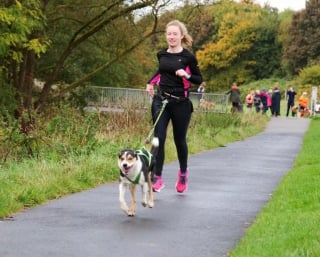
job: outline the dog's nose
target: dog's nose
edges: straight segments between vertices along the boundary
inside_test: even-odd
[[[128,166],[127,163],[124,163],[123,166],[125,168]]]

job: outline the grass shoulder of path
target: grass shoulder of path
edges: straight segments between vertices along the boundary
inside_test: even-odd
[[[130,115],[126,116],[122,114],[116,117],[107,117],[106,121],[102,121],[102,128],[98,134],[100,142],[98,147],[89,154],[60,156],[53,152],[44,157],[36,158],[26,158],[21,161],[11,161],[2,166],[0,172],[0,218],[7,217],[25,208],[31,207],[62,196],[92,188],[105,183],[118,180],[117,156],[120,150],[124,148],[138,149],[147,135],[151,127],[147,117],[145,123],[136,123],[136,117]],[[194,113],[188,133],[189,151],[190,155],[206,150],[221,146],[230,142],[240,140],[258,133],[263,130],[268,119],[259,115],[252,115],[242,114],[238,115],[206,113]],[[172,136],[172,129],[170,125],[168,132],[166,146],[166,163],[177,159],[176,152]],[[75,129],[73,134],[80,130]],[[55,141],[59,140],[60,133]],[[129,126],[135,123],[135,127]]]
[[[320,231],[319,227],[320,209],[320,165],[319,161],[320,147],[320,120],[316,119],[311,121],[309,129],[305,135],[304,140],[300,154],[296,158],[293,168],[283,179],[277,188],[274,192],[270,201],[263,209],[252,226],[247,231],[244,237],[230,254],[231,257],[316,257],[320,256]]]

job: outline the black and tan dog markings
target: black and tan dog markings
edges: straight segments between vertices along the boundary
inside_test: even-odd
[[[119,194],[120,208],[129,216],[134,216],[136,211],[136,189],[139,184],[141,186],[142,194],[142,204],[145,208],[147,206],[151,208],[154,207],[154,199],[152,187],[152,180],[154,175],[155,169],[155,157],[158,151],[159,141],[157,137],[154,137],[152,141],[152,146],[150,152],[144,147],[138,150],[125,149],[120,152],[118,158],[118,166],[120,170],[119,183]],[[131,196],[130,207],[128,207],[125,199],[126,193],[128,186]]]

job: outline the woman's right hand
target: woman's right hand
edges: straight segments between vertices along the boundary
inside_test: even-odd
[[[151,84],[147,84],[146,86],[146,90],[149,96],[153,96],[154,94],[154,86]]]

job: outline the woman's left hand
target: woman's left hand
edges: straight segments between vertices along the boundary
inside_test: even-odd
[[[149,96],[153,96],[154,94],[154,86],[150,84],[147,84],[146,86],[146,90]]]
[[[184,77],[188,78],[190,76],[184,69],[180,69],[176,71],[176,75],[180,77]]]

